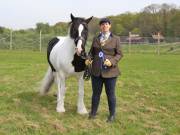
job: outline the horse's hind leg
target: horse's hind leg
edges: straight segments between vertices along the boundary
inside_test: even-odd
[[[59,112],[65,112],[64,103],[65,88],[65,76],[62,75],[58,73],[57,76],[57,83],[58,87],[57,100],[57,104],[56,111]]]
[[[84,104],[84,84],[83,75],[79,76],[79,85],[78,96],[77,111],[79,114],[87,114],[88,113],[86,108]]]

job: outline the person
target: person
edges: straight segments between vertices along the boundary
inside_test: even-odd
[[[107,122],[111,122],[115,120],[116,102],[115,91],[115,87],[117,78],[120,73],[118,66],[119,61],[123,56],[120,45],[120,38],[112,33],[110,30],[111,26],[111,21],[107,18],[102,18],[99,23],[100,29],[100,34],[93,39],[92,45],[89,52],[89,57],[92,57],[88,59],[85,62],[86,65],[91,65],[91,71],[92,93],[92,97],[91,110],[89,114],[89,119],[91,119],[95,118],[97,112],[103,85],[104,83],[107,97],[108,100],[109,112],[110,113],[108,117]]]

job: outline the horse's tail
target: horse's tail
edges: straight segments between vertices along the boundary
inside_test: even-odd
[[[48,91],[49,93],[50,88],[52,85],[54,81],[54,77],[53,72],[51,68],[52,67],[49,67],[43,80],[41,86],[40,91],[40,95],[45,95]]]

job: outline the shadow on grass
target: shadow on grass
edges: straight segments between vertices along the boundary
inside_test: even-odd
[[[17,95],[16,94],[14,98],[17,98],[21,103],[21,108],[27,108],[27,110],[30,110],[29,107],[34,111],[34,109],[39,110],[39,111],[44,110],[52,113],[56,113],[57,97],[56,97],[52,94],[51,93],[43,96],[39,95],[39,93],[37,92],[22,92]],[[65,98],[65,104],[64,102],[65,106],[66,112],[61,114],[72,115],[73,113],[73,115],[77,113],[77,108],[76,103],[74,103],[73,99],[70,101],[71,98],[69,97],[68,96],[66,100]],[[58,112],[57,114],[59,114]]]

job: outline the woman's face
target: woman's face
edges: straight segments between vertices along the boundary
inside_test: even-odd
[[[107,21],[106,23],[102,23],[100,26],[100,29],[102,33],[109,32],[111,27],[111,26]]]

